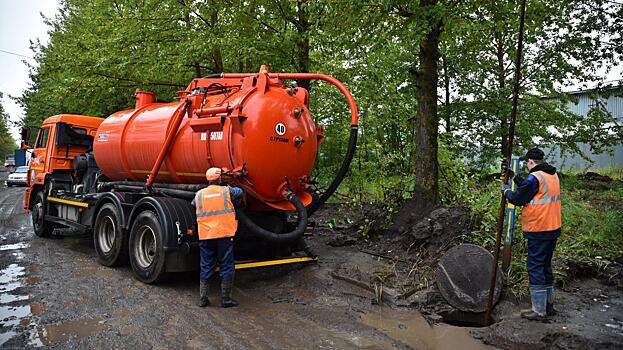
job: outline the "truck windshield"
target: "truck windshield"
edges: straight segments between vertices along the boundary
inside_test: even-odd
[[[16,169],[15,173],[27,173],[29,168],[28,166],[21,166]]]

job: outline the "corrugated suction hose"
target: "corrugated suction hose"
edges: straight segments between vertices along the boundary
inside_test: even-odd
[[[285,197],[289,201],[294,205],[297,211],[298,218],[296,227],[293,231],[283,234],[272,232],[263,228],[258,225],[242,210],[238,210],[238,219],[257,236],[271,242],[280,243],[290,243],[299,240],[303,235],[308,223],[307,210],[303,204],[293,192],[288,192]]]

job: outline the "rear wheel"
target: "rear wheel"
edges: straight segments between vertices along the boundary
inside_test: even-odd
[[[32,220],[33,224],[33,228],[36,235],[40,237],[50,237],[55,227],[53,223],[45,220],[45,216],[47,213],[47,205],[45,196],[43,192],[38,192],[36,195],[34,204],[31,211]]]
[[[94,235],[94,241],[95,249],[98,255],[98,262],[105,266],[113,266],[127,263],[128,253],[128,235],[123,229],[120,224],[120,214],[114,204],[106,203],[99,211],[95,222]]]
[[[145,283],[155,283],[161,280],[165,277],[165,253],[162,239],[163,235],[163,230],[156,214],[150,210],[146,210],[139,214],[132,225],[129,242],[129,249],[130,261],[135,277],[139,280]]]

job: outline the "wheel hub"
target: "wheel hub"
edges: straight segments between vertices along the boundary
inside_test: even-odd
[[[102,223],[98,228],[98,241],[100,249],[105,253],[109,253],[113,249],[116,236],[116,227],[115,220],[109,216],[105,216]]]
[[[156,252],[156,239],[154,231],[148,226],[144,225],[139,230],[137,243],[134,250],[136,261],[141,268],[148,268],[152,263],[154,259]]]

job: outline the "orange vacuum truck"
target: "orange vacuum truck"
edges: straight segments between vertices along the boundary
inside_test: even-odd
[[[198,269],[198,244],[195,210],[191,203],[196,191],[206,186],[205,171],[211,167],[225,168],[232,183],[244,190],[245,197],[237,212],[240,225],[235,240],[236,268],[260,266],[316,260],[303,238],[309,225],[308,217],[331,196],[345,176],[354,154],[357,140],[358,114],[353,97],[343,84],[330,76],[306,73],[270,73],[264,65],[259,73],[214,74],[193,80],[185,90],[178,93],[179,102],[157,103],[153,93],[136,90],[136,108],[117,112],[105,119],[79,115],[59,115],[47,118],[40,127],[33,149],[24,201],[25,210],[30,211],[36,236],[49,237],[55,228],[68,227],[92,233],[99,263],[108,267],[129,262],[137,279],[146,283],[155,283],[169,273]],[[313,193],[310,175],[324,136],[324,127],[315,124],[308,107],[308,90],[294,85],[286,86],[283,80],[322,80],[336,86],[345,97],[352,115],[349,145],[339,170],[325,192],[319,195]],[[29,130],[25,127],[22,133],[24,148],[28,147]]]

